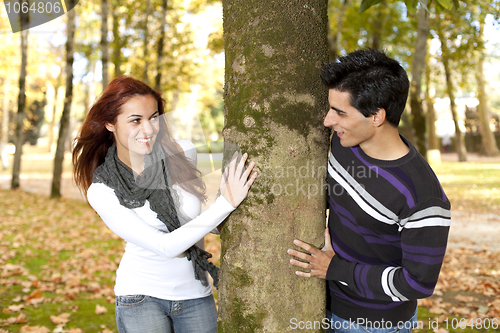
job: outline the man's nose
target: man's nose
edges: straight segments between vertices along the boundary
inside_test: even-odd
[[[324,126],[327,127],[331,127],[335,125],[336,123],[335,113],[333,110],[329,110],[329,111],[326,116],[324,120]]]

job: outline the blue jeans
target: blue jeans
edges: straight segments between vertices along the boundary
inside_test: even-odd
[[[330,317],[330,313],[331,315],[330,327],[327,331],[327,333],[394,333],[411,333],[413,328],[417,328],[417,316],[418,308],[417,308],[412,318],[408,322],[401,323],[397,326],[390,327],[386,327],[386,322],[373,322],[369,325],[363,326],[357,324],[341,318],[327,311],[327,316]]]
[[[116,317],[118,332],[123,333],[216,333],[217,321],[217,311],[214,300],[212,295],[202,298],[177,301],[172,301],[160,299],[151,296],[141,295],[132,295],[128,296],[116,296]]]

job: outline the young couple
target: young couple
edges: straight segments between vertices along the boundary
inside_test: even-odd
[[[325,231],[326,246],[320,251],[298,240],[294,242],[312,254],[289,250],[292,264],[311,271],[296,273],[300,276],[328,279],[328,318],[337,333],[345,328],[361,332],[372,329],[363,325],[366,321],[392,323],[384,332],[404,331],[404,324],[416,319],[416,299],[431,295],[439,273],[445,251],[450,219],[450,205],[436,177],[429,166],[409,142],[398,134],[397,126],[406,103],[409,83],[404,69],[394,60],[377,50],[360,50],[339,59],[323,67],[322,78],[329,90],[330,109],[323,124],[335,130],[328,167],[329,189],[339,183],[345,190],[341,195],[329,194],[329,228]],[[206,260],[211,256],[203,250],[203,237],[217,226],[243,201],[256,177],[253,161],[245,169],[246,153],[237,164],[237,153],[222,175],[220,186],[221,196],[203,213],[200,205],[205,199],[205,187],[196,168],[196,152],[191,142],[173,140],[164,119],[164,102],[160,95],[145,84],[129,77],[122,76],[113,80],[90,110],[77,139],[73,154],[75,180],[87,196],[89,202],[110,229],[128,243],[118,269],[115,288],[118,332],[216,332],[217,314],[208,279],[209,273],[217,285],[217,268]],[[345,170],[354,165],[376,170],[376,175],[361,180]]]

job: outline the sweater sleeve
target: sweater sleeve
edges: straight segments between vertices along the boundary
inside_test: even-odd
[[[326,275],[326,279],[336,281],[360,296],[372,300],[397,302],[429,297],[433,292],[436,285],[446,250],[450,221],[449,203],[442,202],[433,206],[427,203],[426,208],[418,210],[409,217],[400,221],[401,250],[402,258],[400,263],[373,265],[347,260],[336,254],[332,259]]]
[[[88,190],[87,195],[89,203],[100,216],[107,226],[116,234],[127,242],[134,244],[157,254],[170,258],[176,257],[200,240],[208,233],[225,219],[235,208],[222,196],[221,196],[205,211],[197,217],[170,233],[156,228],[144,220],[133,210],[122,206],[115,195],[114,190],[103,184],[97,183],[93,183]]]

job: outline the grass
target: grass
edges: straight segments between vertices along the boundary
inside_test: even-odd
[[[500,211],[500,162],[472,162],[462,163],[446,161],[439,166],[435,166],[434,169],[440,180],[444,189],[452,204],[452,209],[460,211],[467,211],[477,213],[488,213]]]

